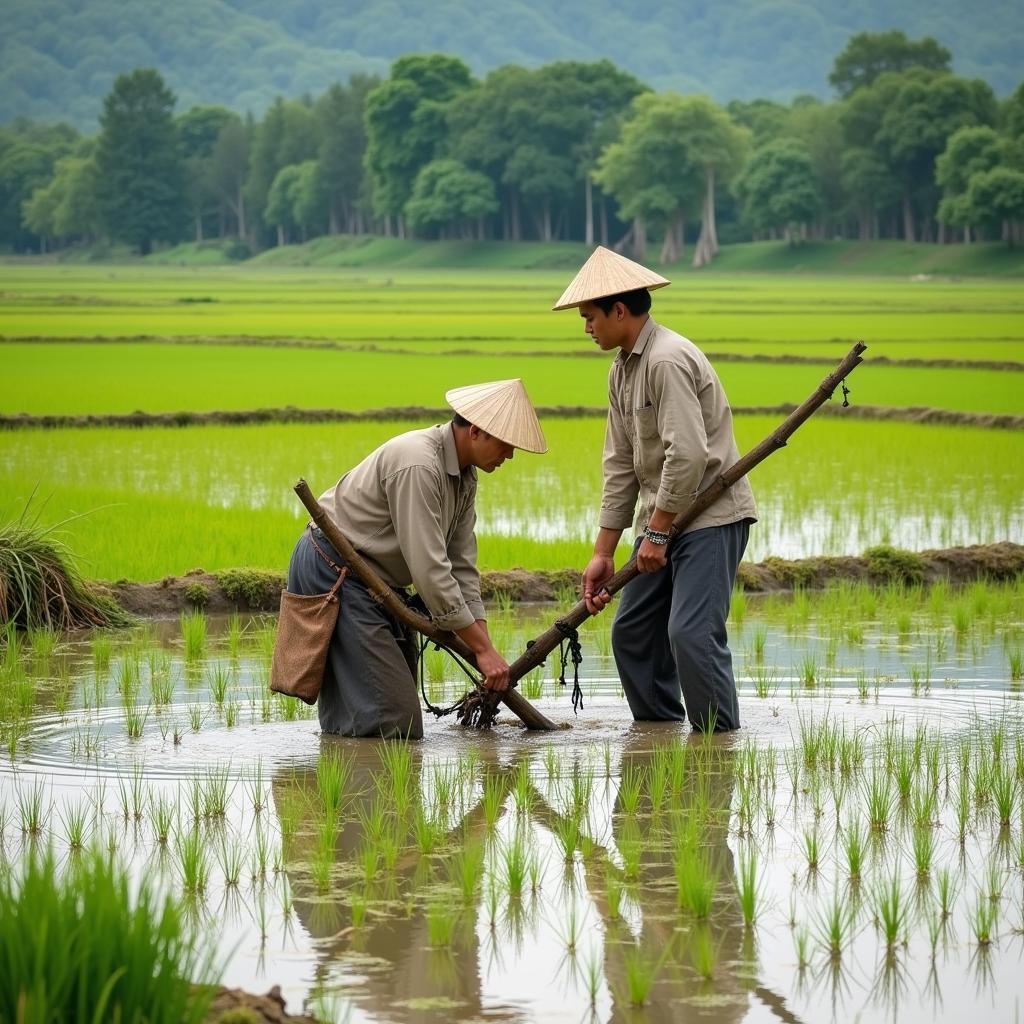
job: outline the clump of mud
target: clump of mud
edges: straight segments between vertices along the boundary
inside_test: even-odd
[[[841,580],[879,584],[891,582],[928,585],[942,581],[958,586],[981,579],[997,582],[1013,579],[1024,573],[1024,545],[1009,542],[913,552],[882,546],[869,549],[861,556],[836,556],[789,560],[770,557],[759,563],[741,563],[738,580],[748,592],[790,591],[797,587],[821,590]],[[235,569],[211,573],[198,568],[183,576],[170,576],[153,583],[122,581],[101,585],[127,612],[146,617],[176,617],[181,611],[200,608],[212,613],[229,613],[233,611],[277,612],[285,574],[265,570]],[[484,599],[523,602],[557,601],[578,590],[581,570],[533,571],[518,569],[482,573],[481,586]]]
[[[206,1024],[317,1024],[316,1018],[304,1015],[291,1015],[285,1011],[285,1001],[277,985],[263,995],[257,995],[238,989],[221,988],[215,996],[205,1019]]]

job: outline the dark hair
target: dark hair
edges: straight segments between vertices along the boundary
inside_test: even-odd
[[[457,412],[453,416],[452,421],[455,426],[462,428],[472,426],[471,422],[463,417]]]
[[[595,299],[594,304],[599,307],[607,317],[616,303],[621,302],[632,315],[636,316],[648,313],[652,304],[650,290],[643,288]]]

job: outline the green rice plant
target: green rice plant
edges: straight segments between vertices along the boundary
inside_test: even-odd
[[[186,790],[187,816],[188,821],[195,824],[201,821],[204,815],[204,791],[203,778],[194,775],[190,780]]]
[[[794,947],[797,960],[798,969],[802,971],[809,965],[810,933],[806,927],[793,928]]]
[[[520,687],[524,695],[528,700],[535,701],[541,699],[544,693],[544,685],[545,681],[541,668],[539,667],[532,670],[522,677],[520,683]]]
[[[224,836],[217,850],[218,862],[225,886],[230,887],[238,887],[244,865],[244,851],[241,844]]]
[[[709,918],[717,887],[718,879],[704,851],[687,842],[676,847],[673,858],[673,869],[676,878],[678,905],[700,919]]]
[[[401,845],[399,837],[394,828],[388,828],[380,838],[378,845],[382,864],[385,874],[393,871],[397,862],[398,856],[401,851]]]
[[[583,963],[583,978],[585,991],[587,995],[589,1008],[594,1011],[601,989],[601,984],[604,976],[602,955],[597,951],[592,951]]]
[[[391,819],[389,809],[384,800],[378,796],[368,805],[359,806],[357,814],[364,833],[370,842],[375,844],[379,843],[389,827]]]
[[[94,672],[97,678],[108,671],[111,660],[112,648],[111,639],[109,635],[103,633],[92,636],[91,649]]]
[[[523,837],[517,829],[512,835],[499,849],[502,871],[502,881],[507,892],[513,896],[518,896],[523,892],[528,874],[528,850]]]
[[[986,866],[985,875],[985,889],[991,902],[997,902],[1001,899],[1005,882],[1005,877],[1002,867],[994,860],[990,860]]]
[[[913,828],[911,846],[913,861],[919,878],[926,878],[930,875],[935,849],[935,840],[933,831],[930,827],[917,825]]]
[[[761,662],[764,658],[768,634],[767,628],[762,624],[758,623],[754,628],[751,639],[751,648],[753,657],[757,662]]]
[[[568,776],[569,790],[569,799],[573,813],[581,817],[585,814],[590,802],[593,791],[594,779],[592,769],[583,769],[578,766],[574,766],[574,771]]]
[[[758,664],[751,675],[751,679],[757,697],[761,699],[768,699],[773,697],[777,694],[778,688],[777,669],[773,666],[766,666],[762,664]]]
[[[816,827],[804,832],[803,839],[804,851],[808,866],[808,870],[813,873],[818,871],[820,860],[820,848],[818,832]]]
[[[205,892],[208,884],[210,868],[207,847],[199,829],[193,827],[178,833],[176,837],[175,849],[179,871],[184,889],[188,894],[199,894]]]
[[[630,881],[635,881],[639,876],[644,850],[644,844],[639,834],[634,830],[623,830],[617,840],[618,851],[622,860],[622,871],[625,878]]]
[[[909,904],[902,887],[898,874],[893,874],[888,881],[879,883],[875,889],[873,896],[873,908],[878,926],[885,941],[887,949],[891,952],[905,934],[909,919]]]
[[[400,816],[407,805],[412,786],[412,754],[409,740],[395,740],[379,745],[379,755],[385,772],[383,777],[387,784],[387,790],[396,807],[396,811]]]
[[[330,746],[322,750],[317,761],[316,772],[317,790],[323,806],[329,813],[340,811],[346,795],[346,789],[352,772],[352,760],[336,747]]]
[[[570,956],[575,956],[580,938],[580,916],[575,900],[571,900],[567,911],[564,917],[564,926],[558,928],[559,938]]]
[[[580,819],[571,813],[557,817],[554,826],[554,832],[565,862],[572,862],[580,840]]]
[[[855,881],[861,878],[865,861],[868,836],[866,832],[862,830],[856,818],[850,818],[843,833],[843,842],[846,859],[847,871],[850,879]]]
[[[269,797],[267,785],[264,773],[262,758],[259,758],[256,764],[245,776],[245,788],[249,798],[249,803],[256,815],[260,815],[267,806]]]
[[[719,946],[713,939],[710,929],[705,926],[694,929],[690,939],[690,951],[692,963],[698,975],[706,981],[711,981],[715,975],[719,957]]]
[[[1007,651],[1009,671],[1010,682],[1021,682],[1024,678],[1024,649],[1017,647]]]
[[[227,629],[225,635],[225,640],[229,655],[233,661],[237,661],[240,655],[243,636],[243,629],[238,611],[231,613],[228,620]]]
[[[1018,784],[1016,777],[1010,770],[1003,768],[997,761],[997,768],[992,772],[991,792],[994,806],[999,818],[1000,827],[1005,830],[1009,828],[1017,802]]]
[[[433,795],[437,806],[446,809],[452,806],[456,790],[456,772],[448,763],[433,764],[432,773]]]
[[[450,948],[458,920],[458,914],[443,900],[433,899],[428,902],[425,915],[426,919],[429,945],[434,948]]]
[[[351,923],[353,928],[360,929],[365,922],[369,901],[365,892],[363,893],[352,893],[349,900],[350,904],[351,918]]]
[[[202,814],[204,818],[223,818],[226,813],[229,800],[234,788],[230,783],[230,770],[228,766],[222,765],[208,769],[204,782],[202,804]]]
[[[761,878],[756,848],[749,846],[740,853],[736,882],[737,895],[745,927],[749,928],[756,922],[761,893]]]
[[[192,731],[197,732],[200,730],[203,717],[202,706],[197,704],[189,704],[187,710],[189,723]]]
[[[844,948],[852,933],[854,917],[852,905],[848,896],[844,891],[837,888],[833,892],[831,899],[824,909],[819,912],[816,919],[817,937],[820,945],[832,959],[837,960],[841,957]]]
[[[970,917],[970,926],[976,942],[980,948],[986,948],[993,942],[995,925],[998,915],[997,904],[988,898],[983,891],[978,890],[973,910]]]
[[[335,861],[333,840],[328,846],[318,842],[314,850],[313,855],[309,863],[310,874],[318,894],[323,895],[330,891]]]
[[[174,900],[159,901],[146,878],[134,883],[112,861],[98,854],[88,854],[70,870],[59,873],[51,850],[27,860],[23,873],[0,873],[0,996],[0,1019],[11,1021],[146,1021],[155,1024],[198,1024],[206,1018],[219,970],[214,967],[213,948],[186,925]],[[61,956],[53,955],[53,936],[61,936]]]
[[[71,852],[78,853],[84,849],[87,833],[87,813],[85,808],[79,804],[65,806],[64,812],[58,812],[61,820],[65,842]]]
[[[621,919],[622,902],[624,894],[624,888],[616,872],[609,866],[605,872],[605,896],[608,918],[613,921],[617,921]]]
[[[413,814],[413,835],[416,847],[422,855],[428,855],[434,852],[445,834],[444,821],[428,814],[422,805],[416,805]]]
[[[737,582],[732,594],[729,613],[732,620],[736,626],[741,628],[746,617],[747,607],[747,601],[745,591],[742,583]]]
[[[493,876],[489,876],[487,885],[485,890],[484,901],[488,925],[492,932],[496,929],[500,899],[500,895],[498,887]]]
[[[250,872],[253,879],[265,879],[275,852],[271,847],[269,835],[258,823],[253,833],[252,855],[250,862]]]
[[[379,871],[380,853],[378,846],[368,839],[359,850],[357,858],[361,870],[364,883],[368,886],[376,880]]]
[[[888,775],[883,771],[876,767],[866,785],[864,794],[871,828],[877,831],[886,831],[893,806],[893,794]]]
[[[821,678],[821,669],[818,659],[813,651],[808,651],[802,658],[798,667],[797,676],[799,680],[806,689],[814,689]]]
[[[631,945],[623,958],[626,987],[626,1000],[629,1005],[636,1007],[644,1006],[647,1002],[660,966],[656,958],[645,952],[637,945]]]
[[[224,708],[224,720],[226,728],[232,728],[238,723],[240,714],[240,705],[237,699],[232,698],[225,703]]]
[[[41,666],[45,667],[50,660],[57,646],[59,634],[53,627],[47,624],[29,627],[27,631],[27,637],[32,653],[33,659]]]
[[[938,801],[937,780],[933,781],[929,779],[925,784],[915,788],[913,794],[913,814],[915,826],[922,828],[929,828],[936,822],[938,815]]]
[[[182,612],[179,621],[186,661],[191,662],[199,661],[204,655],[207,639],[207,619],[205,613],[199,609],[195,609],[189,612]]]
[[[162,846],[166,845],[177,815],[178,805],[176,800],[172,802],[169,794],[160,792],[156,794],[150,793],[150,819],[156,840]]]
[[[149,704],[143,709],[132,700],[124,705],[124,717],[126,733],[129,739],[139,739],[142,735],[151,710]]]
[[[951,870],[948,866],[944,866],[936,872],[935,885],[935,893],[942,919],[946,920],[951,916],[958,889],[955,879]]]
[[[896,783],[896,789],[900,801],[904,803],[909,801],[918,766],[911,746],[901,741],[898,745],[890,761],[893,777]]]
[[[646,780],[646,769],[631,764],[625,766],[622,771],[618,795],[618,802],[626,816],[632,816],[636,814]]]
[[[961,845],[965,844],[969,828],[972,810],[971,793],[968,780],[961,774],[957,795],[957,799],[955,807],[957,826],[957,836]]]
[[[527,866],[527,875],[529,882],[530,891],[535,894],[540,890],[543,877],[543,870],[545,861],[537,852],[533,851],[528,855]]]
[[[528,763],[522,760],[519,765],[515,774],[512,787],[512,792],[514,803],[519,814],[527,814],[533,807],[535,796]]]
[[[232,674],[228,665],[219,661],[210,664],[207,669],[206,677],[211,696],[215,703],[220,706],[224,704],[231,681]]]
[[[481,841],[467,841],[456,853],[450,862],[452,879],[461,896],[463,905],[468,906],[474,901],[484,872],[485,856],[485,847]]]
[[[42,778],[37,778],[31,785],[23,784],[18,785],[16,797],[20,822],[21,833],[34,837],[41,835],[45,827],[49,813],[49,802],[46,797],[45,786]]]

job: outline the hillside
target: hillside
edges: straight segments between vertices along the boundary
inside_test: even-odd
[[[956,72],[988,80],[1001,96],[1010,93],[1021,81],[1020,53],[1024,50],[1024,5],[1007,0],[979,0],[966,20],[959,0],[859,0],[738,0],[726,5],[703,0],[656,0],[626,9],[607,0],[568,0],[557,6],[534,0],[451,0],[429,5],[410,0],[367,0],[360,4],[330,4],[325,0],[180,0],[173,4],[147,0],[4,0],[4,30],[0,45],[0,122],[22,115],[45,120],[64,119],[90,131],[116,74],[141,66],[158,67],[178,97],[180,110],[202,101],[260,114],[276,95],[315,93],[357,71],[386,73],[391,59],[405,52],[437,50],[460,55],[480,74],[507,62],[533,66],[559,59],[591,60],[606,57],[656,88],[706,92],[722,102],[761,96],[785,100],[800,92],[828,96],[827,75],[835,56],[854,32],[900,28],[913,38],[931,34],[953,51]]]

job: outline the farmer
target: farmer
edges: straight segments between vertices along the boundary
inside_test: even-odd
[[[597,247],[553,308],[578,308],[587,332],[602,351],[618,351],[609,371],[609,403],[603,457],[603,495],[594,554],[581,579],[588,611],[598,614],[612,599],[602,587],[614,571],[614,553],[621,534],[636,516],[634,554],[641,574],[625,587],[612,630],[613,655],[629,705],[636,721],[690,721],[694,729],[722,731],[739,728],[739,707],[726,629],[732,587],[757,512],[749,482],[743,477],[688,527],[668,551],[669,531],[674,517],[738,458],[729,404],[717,375],[695,344],[655,322],[649,314],[652,290],[670,284],[665,278],[603,247]]]
[[[435,623],[461,637],[473,651],[486,687],[499,692],[508,687],[508,664],[489,639],[476,562],[475,505],[478,469],[491,473],[520,449],[540,453],[546,451],[545,437],[520,379],[456,388],[445,395],[455,414],[451,422],[394,436],[370,454],[318,500],[351,543],[389,585],[402,589],[412,584]],[[423,738],[423,724],[416,686],[417,640],[371,597],[363,584],[350,573],[340,592],[340,609],[318,702],[322,731],[349,736]],[[320,531],[310,525],[297,542],[289,567],[287,590],[297,594],[321,594],[335,584],[342,560]]]

